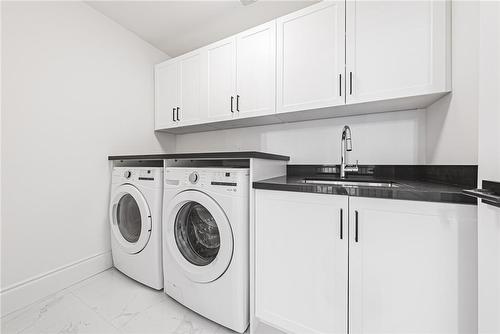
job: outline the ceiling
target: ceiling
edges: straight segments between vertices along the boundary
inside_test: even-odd
[[[317,2],[312,0],[298,1],[270,1],[260,0],[256,2],[249,0],[228,0],[224,1],[86,1],[87,4],[139,36],[172,57],[174,57],[242,31]],[[247,6],[242,3],[249,3]]]

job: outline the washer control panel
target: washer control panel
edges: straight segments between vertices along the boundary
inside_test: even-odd
[[[162,186],[163,180],[163,168],[159,167],[114,167],[112,177],[112,183],[134,183],[147,185],[151,186],[158,187]]]
[[[245,168],[222,168],[168,167],[165,170],[164,184],[166,188],[176,188],[183,187],[197,189],[202,188],[220,192],[233,193],[247,192],[249,185],[249,169]]]

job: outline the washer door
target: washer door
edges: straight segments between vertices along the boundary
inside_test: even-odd
[[[149,240],[151,232],[151,215],[149,207],[145,198],[137,188],[129,184],[123,184],[115,192],[110,204],[110,214],[111,230],[115,238],[126,253],[134,254],[140,252],[147,244]]]
[[[201,192],[188,190],[180,193],[171,200],[166,210],[167,215],[164,224],[164,239],[171,255],[188,278],[196,282],[205,283],[213,281],[220,277],[227,269],[231,261],[233,250],[233,236],[229,221],[221,207],[209,196]]]

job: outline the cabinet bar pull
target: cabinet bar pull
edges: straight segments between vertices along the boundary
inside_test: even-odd
[[[240,112],[238,111],[240,111],[239,108],[239,100],[240,96],[238,95],[237,95],[236,100],[236,111]]]
[[[355,214],[355,242],[358,242],[358,212],[356,209]]]
[[[174,106],[172,114],[172,118],[174,122],[176,121],[175,116],[175,112],[176,108]]]
[[[343,239],[343,209],[340,209],[340,239]]]
[[[350,95],[352,95],[352,72],[350,72],[349,76],[350,74],[350,81],[349,79],[350,83]]]
[[[234,98],[235,97],[231,96],[231,113],[234,113],[233,106],[233,102]]]
[[[342,76],[343,75],[339,74],[339,96],[342,96]]]
[[[179,112],[180,108],[178,107],[176,108],[177,112],[177,121],[180,121],[179,114]]]

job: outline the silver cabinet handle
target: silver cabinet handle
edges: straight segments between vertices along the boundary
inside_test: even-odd
[[[174,106],[172,113],[172,117],[174,123],[176,121],[175,116],[175,112],[176,108]]]
[[[241,111],[239,109],[239,100],[240,96],[238,94],[236,97],[236,110],[237,112]]]
[[[233,106],[233,102],[234,98],[235,97],[231,96],[231,113],[234,113]]]
[[[178,107],[176,108],[177,112],[177,121],[180,121],[179,114],[179,112],[180,108]]]

